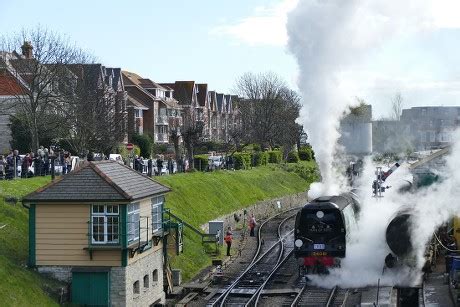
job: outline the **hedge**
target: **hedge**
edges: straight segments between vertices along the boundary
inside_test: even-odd
[[[243,169],[249,169],[251,165],[251,154],[249,153],[239,152],[235,152],[233,156],[234,163],[234,167],[236,170]]]
[[[194,158],[194,168],[201,171],[206,171],[208,167],[208,156],[206,155],[195,155]]]
[[[288,153],[287,162],[290,163],[297,163],[299,160],[299,156],[297,152],[296,151],[292,151]]]
[[[281,151],[275,150],[273,151],[269,151],[267,152],[269,156],[269,163],[280,163],[282,160],[282,155]]]
[[[312,151],[310,149],[306,148],[302,148],[298,153],[299,159],[303,161],[311,161],[312,159]]]
[[[267,165],[269,160],[269,154],[266,152],[254,152],[252,156],[252,166],[256,166]]]
[[[132,141],[134,144],[139,146],[140,150],[140,155],[145,158],[150,158],[152,149],[153,142],[151,138],[147,135],[146,134],[140,135],[135,133],[132,137]]]

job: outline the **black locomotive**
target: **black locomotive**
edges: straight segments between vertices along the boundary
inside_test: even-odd
[[[297,213],[295,225],[295,232],[294,251],[300,267],[307,273],[326,273],[328,267],[336,267],[340,266],[340,259],[345,257],[346,253],[346,241],[351,229],[355,228],[360,204],[357,196],[354,192],[350,192],[334,196],[326,196],[320,197],[307,204]]]

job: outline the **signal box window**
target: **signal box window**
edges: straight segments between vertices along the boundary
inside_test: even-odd
[[[99,244],[109,243],[112,244],[119,244],[119,205],[92,205],[92,217],[91,224],[92,234],[92,243]]]

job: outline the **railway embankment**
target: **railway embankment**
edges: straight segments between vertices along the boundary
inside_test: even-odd
[[[155,178],[159,181],[172,187],[173,191],[167,196],[166,207],[197,228],[211,220],[226,215],[230,216],[244,208],[252,209],[255,204],[264,204],[269,207],[276,205],[279,199],[283,207],[286,203],[283,197],[289,195],[294,198],[302,192],[306,191],[314,177],[315,165],[311,162],[302,162],[285,166],[272,165],[241,171],[222,171],[210,173],[195,172]],[[53,291],[61,286],[52,280],[47,279],[26,267],[28,252],[28,211],[20,203],[21,197],[50,182],[49,176],[9,181],[0,181],[0,279],[8,282],[0,283],[0,305],[8,305],[27,306],[32,305],[55,306],[60,294]],[[172,256],[172,267],[182,269],[183,280],[188,280],[201,270],[211,264],[211,257],[203,245],[200,236],[185,230],[184,252],[179,256]]]

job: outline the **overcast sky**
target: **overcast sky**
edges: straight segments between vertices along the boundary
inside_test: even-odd
[[[295,9],[296,0],[237,0],[225,1],[207,0],[191,1],[187,0],[99,1],[89,0],[69,1],[0,0],[0,27],[4,35],[40,25],[68,36],[81,47],[90,51],[106,66],[120,67],[159,82],[171,82],[175,80],[194,80],[210,84],[211,89],[227,93],[232,88],[236,77],[247,71],[257,72],[274,71],[283,77],[292,87],[296,87],[298,72],[296,61],[287,48],[286,22],[289,10]],[[419,105],[457,105],[460,92],[460,19],[457,14],[460,10],[460,0],[438,0],[431,3],[429,13],[433,15],[436,25],[425,31],[417,31],[396,36],[366,58],[354,69],[343,72],[344,85],[349,79],[353,94],[362,97],[374,106],[374,117],[381,117],[389,113],[391,97],[400,90],[404,99],[404,108]],[[415,15],[420,12],[409,12]]]

